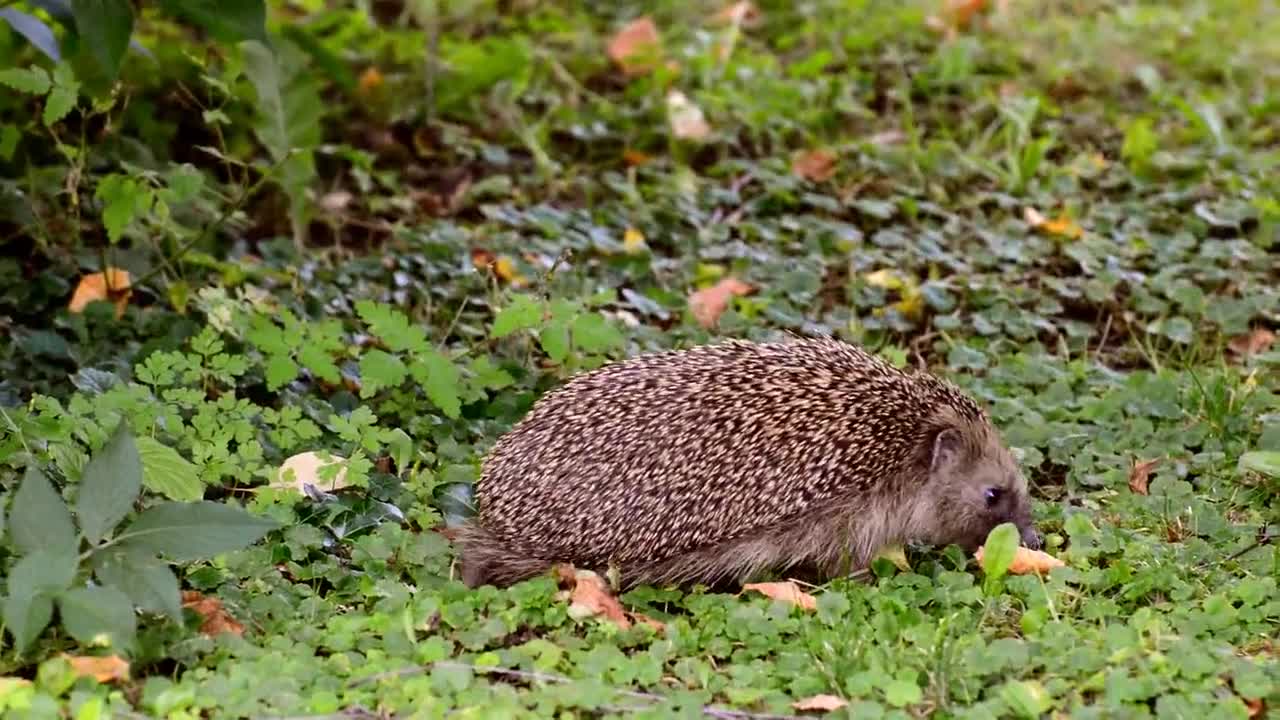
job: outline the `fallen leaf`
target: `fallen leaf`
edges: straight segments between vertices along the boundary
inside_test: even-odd
[[[762,15],[758,8],[751,2],[744,0],[739,2],[735,2],[721,9],[712,18],[713,22],[720,24],[730,24],[744,26],[754,25],[761,19]]]
[[[1266,710],[1266,705],[1262,698],[1257,698],[1249,699],[1243,698],[1242,699],[1246,706],[1249,720],[1262,717]]]
[[[569,584],[569,615],[577,619],[588,617],[602,616],[625,630],[631,627],[631,623],[621,605],[610,591],[604,579],[594,572],[587,570],[574,570],[568,566],[560,566],[557,571],[561,584]]]
[[[864,275],[864,280],[870,285],[893,291],[897,291],[900,299],[890,305],[905,317],[911,319],[919,319],[924,313],[924,298],[918,283],[914,277],[908,276],[902,276],[889,269],[882,269]],[[884,312],[884,308],[875,308],[872,315],[881,316]]]
[[[875,558],[886,558],[902,571],[907,572],[911,570],[910,566],[905,554],[905,547],[901,544],[897,544],[880,549]]]
[[[632,21],[619,30],[608,43],[607,54],[623,71],[626,76],[633,76],[643,74],[651,70],[660,56],[660,37],[656,26],[652,19],[646,16]]]
[[[1267,351],[1275,341],[1276,337],[1272,331],[1264,328],[1256,328],[1249,333],[1232,338],[1228,344],[1229,350],[1238,355],[1247,356],[1261,353]]]
[[[382,74],[376,67],[370,66],[361,75],[358,82],[358,89],[361,95],[369,95],[381,87],[384,83],[384,78]]]
[[[625,149],[623,152],[623,160],[626,165],[630,167],[636,167],[644,164],[650,161],[651,157],[647,154],[641,151],[633,149]]]
[[[816,598],[800,589],[792,580],[783,582],[773,582],[751,583],[743,585],[743,590],[754,590],[776,600],[786,602],[800,607],[806,610],[816,610]]]
[[[933,30],[945,33],[949,39],[954,37],[960,30],[967,29],[972,23],[973,19],[987,7],[987,0],[944,0],[938,14],[927,16],[926,25]]]
[[[501,279],[507,282],[514,287],[518,288],[526,286],[528,283],[527,279],[519,272],[511,258],[504,256],[500,256],[496,261],[493,266],[494,273]]]
[[[1149,476],[1154,468],[1160,461],[1158,458],[1144,461],[1135,461],[1132,466],[1129,475],[1128,484],[1130,489],[1135,493],[1142,495],[1148,495],[1148,490]]]
[[[727,276],[719,281],[714,285],[692,293],[689,298],[689,307],[696,320],[705,328],[712,328],[717,324],[720,317],[727,309],[733,296],[744,296],[754,291],[753,287],[731,276]]]
[[[709,137],[711,133],[711,129],[701,109],[678,90],[670,90],[666,98],[670,125],[672,133],[678,139],[701,141]]]
[[[873,286],[891,290],[896,290],[904,287],[905,281],[890,269],[881,269],[864,275],[864,281]]]
[[[73,673],[79,677],[93,677],[97,682],[106,683],[128,679],[130,667],[129,662],[115,655],[105,656],[73,656],[64,654],[63,657],[70,663]]]
[[[1048,573],[1052,568],[1065,566],[1064,562],[1043,551],[1032,550],[1024,546],[1019,546],[1015,552],[1014,558],[1008,570],[1010,574]],[[983,562],[984,548],[979,547],[975,553],[975,557],[981,566]]]
[[[338,213],[346,209],[354,199],[354,195],[350,191],[339,190],[328,193],[321,197],[319,203],[322,208],[331,213]]]
[[[641,613],[627,613],[631,618],[637,622],[648,625],[659,631],[665,631],[666,627],[664,623]]]
[[[906,135],[900,130],[888,130],[873,134],[867,138],[867,142],[879,146],[899,144],[906,139]]]
[[[483,248],[475,248],[471,250],[471,259],[474,267],[479,270],[487,270],[495,263],[497,258],[495,254]]]
[[[128,271],[110,267],[106,271],[83,275],[67,308],[74,313],[81,313],[88,304],[97,301],[112,301],[116,309],[116,319],[120,318],[124,312],[132,293],[130,288],[131,280]]]
[[[225,632],[229,632],[238,636],[243,634],[244,627],[228,614],[219,599],[205,596],[196,591],[184,591],[182,595],[182,604],[184,608],[190,608],[203,618],[199,631],[203,634],[210,636]]]
[[[790,705],[794,709],[801,711],[832,711],[840,709],[848,705],[848,702],[837,696],[826,694],[820,694],[794,702]]]
[[[1027,206],[1024,210],[1024,221],[1033,228],[1049,234],[1074,239],[1078,239],[1083,236],[1083,229],[1070,218],[1064,214],[1052,219],[1047,219],[1036,209]]]
[[[1035,229],[1044,225],[1047,220],[1036,208],[1028,206],[1023,209],[1023,219],[1031,228]]]
[[[309,484],[319,489],[330,491],[340,489],[347,486],[345,468],[340,468],[332,480],[323,480],[320,475],[320,469],[346,461],[343,457],[329,454],[327,460],[322,458],[318,452],[310,451],[296,454],[285,460],[277,471],[275,481],[270,484],[273,488],[293,488],[305,494],[304,484]]]
[[[633,227],[629,227],[624,231],[623,242],[623,246],[625,251],[630,254],[635,254],[643,250],[645,246],[646,239],[642,232]]]
[[[797,154],[792,161],[792,170],[794,174],[814,182],[822,182],[828,180],[834,175],[836,168],[836,158],[834,154],[824,149],[814,149]]]

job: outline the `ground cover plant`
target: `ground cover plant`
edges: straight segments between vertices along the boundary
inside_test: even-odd
[[[519,0],[230,3],[38,0],[0,7],[0,706],[5,717],[1065,717],[1259,718],[1280,716],[1280,372],[1280,252],[1280,7],[1260,0],[1144,2],[881,1],[536,3]],[[1028,476],[1053,570],[1019,573],[1006,529],[994,531],[981,562],[953,548],[891,548],[867,576],[811,587],[776,578],[737,594],[643,586],[614,598],[600,577],[549,574],[502,591],[460,583],[448,530],[469,513],[483,452],[549,388],[612,359],[726,337],[769,338],[784,333],[836,333],[892,360],[944,373],[988,405]]]

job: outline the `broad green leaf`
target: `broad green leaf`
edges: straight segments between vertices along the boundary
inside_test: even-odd
[[[61,622],[71,636],[84,645],[104,645],[115,648],[125,648],[132,645],[136,634],[136,616],[130,598],[117,588],[106,586],[72,588],[58,597],[58,605]]]
[[[94,555],[95,575],[101,584],[117,588],[126,594],[136,606],[146,611],[165,614],[176,622],[182,622],[179,581],[168,565],[156,558],[139,553],[131,553],[112,548]]]
[[[1245,453],[1239,459],[1239,467],[1272,478],[1280,478],[1280,451],[1254,451]]]
[[[298,358],[304,366],[318,377],[330,383],[336,384],[342,379],[337,366],[330,355],[323,348],[308,344],[298,349]]]
[[[264,0],[160,0],[159,5],[164,11],[202,28],[220,42],[230,43],[246,40],[256,40],[265,44],[268,40],[265,29],[266,10]]]
[[[142,465],[143,483],[148,489],[176,501],[192,501],[202,499],[205,487],[198,477],[198,468],[175,450],[149,437],[140,437],[135,440]]]
[[[0,71],[0,84],[20,92],[37,95],[44,95],[49,92],[51,85],[50,77],[45,70],[37,66],[26,68],[8,68]]]
[[[297,363],[287,354],[272,354],[266,364],[265,376],[267,381],[268,389],[274,391],[279,389],[296,379],[300,369]]]
[[[0,17],[15,31],[23,36],[30,43],[52,61],[57,62],[62,58],[57,40],[52,29],[41,19],[28,13],[22,12],[12,7],[0,8]]]
[[[29,554],[13,566],[6,580],[8,594],[5,601],[3,613],[5,625],[13,636],[19,652],[26,648],[50,622],[52,615],[52,597],[71,586],[78,570],[78,561],[75,553],[48,549],[40,549]]]
[[[102,220],[109,239],[113,244],[118,243],[124,230],[137,218],[149,212],[153,203],[153,197],[149,189],[133,178],[119,174],[104,176],[99,182],[95,192],[95,197],[103,202]]]
[[[11,161],[22,138],[22,133],[16,125],[7,124],[0,127],[0,160]]]
[[[541,303],[526,295],[516,295],[510,305],[498,312],[495,318],[491,332],[492,338],[501,338],[519,330],[536,327],[541,322],[543,309]]]
[[[221,553],[241,549],[255,542],[278,525],[275,521],[253,515],[238,507],[211,501],[192,503],[163,503],[149,508],[138,516],[128,528],[118,535],[122,548],[163,555],[175,561],[185,561],[209,558]]]
[[[1017,549],[1020,543],[1020,537],[1017,527],[1011,523],[1002,523],[990,531],[983,546],[983,555],[982,566],[987,577],[995,580],[1006,574],[1014,558]]]
[[[570,349],[570,334],[568,325],[561,321],[552,321],[545,326],[539,334],[539,343],[543,350],[554,363],[563,363],[568,356]]]
[[[396,467],[397,471],[402,472],[412,463],[414,450],[412,438],[401,428],[392,429],[386,442],[390,456]],[[3,535],[2,524],[0,524],[0,540]],[[0,496],[0,507],[3,507],[3,498]]]
[[[47,126],[52,126],[67,116],[76,105],[77,97],[77,89],[59,85],[54,87],[47,97],[45,106],[42,116],[42,122]]]
[[[17,592],[11,590],[5,600],[3,611],[4,625],[12,636],[15,649],[21,653],[36,639],[52,619],[53,603],[49,595]]]
[[[408,370],[404,363],[399,357],[378,349],[368,350],[360,359],[361,385],[361,390],[360,394],[362,398],[370,397],[385,388],[393,388],[399,386],[408,374]]]
[[[125,517],[140,493],[143,473],[138,451],[127,422],[121,421],[107,442],[85,465],[80,481],[75,511],[82,532],[90,543],[97,544]]]
[[[1028,681],[1008,681],[1001,690],[1000,696],[1018,716],[1028,718],[1039,718],[1052,708],[1052,699],[1041,683],[1032,680]]]
[[[430,348],[423,328],[412,324],[404,313],[389,305],[366,300],[362,300],[356,303],[356,308],[360,316],[369,326],[370,332],[380,338],[392,352],[425,352]]]
[[[42,472],[34,466],[29,466],[22,482],[13,499],[9,525],[17,548],[27,554],[42,550],[75,553],[78,548],[77,535],[70,512],[65,503]]]
[[[128,0],[71,0],[77,31],[83,44],[108,78],[115,79],[131,37],[134,21],[132,9]]]
[[[443,411],[447,417],[455,419],[459,417],[461,409],[459,387],[461,380],[459,371],[450,359],[438,351],[431,350],[417,356],[413,371],[414,379],[423,386],[429,400]]]
[[[588,312],[575,317],[572,327],[573,339],[575,345],[584,351],[590,353],[598,353],[619,347],[626,341],[620,331],[601,314],[594,312]]]

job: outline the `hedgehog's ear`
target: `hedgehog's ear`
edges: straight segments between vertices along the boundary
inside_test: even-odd
[[[945,467],[954,465],[960,459],[963,445],[960,430],[949,427],[941,430],[934,436],[930,467],[931,474],[936,473]]]

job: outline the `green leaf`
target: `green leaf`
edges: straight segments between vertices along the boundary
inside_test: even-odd
[[[278,526],[275,521],[253,515],[238,507],[212,501],[202,501],[195,503],[163,503],[152,507],[141,513],[129,527],[118,536],[122,548],[156,554],[162,554],[175,561],[184,561],[209,558],[218,554],[247,547]]]
[[[461,379],[460,372],[449,358],[438,351],[431,350],[417,356],[413,371],[414,378],[422,385],[430,401],[442,410],[448,418],[455,419],[460,416],[461,408],[459,390]]]
[[[1260,474],[1275,479],[1280,477],[1280,451],[1254,451],[1242,454],[1239,461],[1240,468]]]
[[[45,106],[42,116],[42,121],[46,127],[51,126],[65,118],[76,105],[78,88],[68,87],[59,85],[54,87],[47,97]]]
[[[297,363],[288,354],[272,354],[266,364],[265,373],[268,389],[273,391],[277,390],[296,379],[300,369]]]
[[[16,592],[11,590],[5,601],[3,609],[4,624],[13,637],[13,644],[19,653],[23,652],[48,625],[52,618],[53,610],[52,600],[48,595]]]
[[[171,500],[182,501],[193,501],[202,499],[205,487],[198,477],[198,468],[175,450],[149,437],[139,437],[135,441],[142,466],[143,483],[147,489],[160,494]]]
[[[114,79],[118,73],[121,62],[128,47],[134,21],[132,9],[128,0],[72,0],[72,7],[77,31],[84,46],[109,79]]]
[[[0,130],[0,160],[8,161],[12,160],[22,136],[21,130],[15,125],[4,125]]]
[[[127,422],[121,421],[107,442],[85,465],[80,481],[75,511],[82,532],[90,543],[97,544],[123,519],[136,500],[141,490],[143,471],[137,448]]]
[[[897,679],[888,683],[884,689],[887,702],[897,707],[903,707],[921,702],[923,695],[919,685],[913,682]]]
[[[127,175],[114,174],[101,178],[95,191],[95,197],[103,202],[102,220],[111,243],[118,243],[124,230],[137,218],[150,212],[154,197],[147,187]]]
[[[105,586],[78,587],[63,593],[58,599],[59,612],[62,624],[71,636],[84,645],[104,645],[115,648],[124,648],[132,645],[136,634],[136,616],[130,599],[120,589]]]
[[[264,0],[160,0],[159,5],[166,12],[202,28],[220,42],[233,43],[245,40],[256,40],[265,44],[268,40],[265,29],[266,10]]]
[[[595,312],[580,314],[573,320],[572,331],[575,345],[585,352],[592,353],[599,353],[622,346],[625,340],[621,332],[602,315]]]
[[[26,555],[44,549],[74,554],[78,548],[77,535],[70,512],[63,500],[40,470],[34,466],[29,466],[22,482],[14,496],[9,523],[16,547]]]
[[[511,304],[499,312],[495,318],[491,332],[491,338],[502,338],[518,330],[531,328],[537,326],[541,322],[543,309],[541,304],[528,295],[516,295],[513,299]]]
[[[1011,523],[1002,523],[991,530],[987,537],[983,547],[983,568],[987,577],[993,580],[998,579],[1007,573],[1020,542],[1020,537],[1017,527]]]
[[[14,643],[19,651],[24,650],[41,632],[52,619],[52,597],[70,587],[75,579],[78,568],[78,559],[74,553],[47,549],[37,550],[29,554],[13,566],[6,580],[8,593],[3,610],[4,623],[14,638]]]
[[[393,388],[399,386],[408,374],[408,370],[404,363],[399,357],[378,349],[374,349],[365,353],[360,361],[361,383],[361,389],[360,394],[362,398],[371,397],[383,388]]]
[[[0,84],[7,86],[16,91],[37,95],[44,95],[48,93],[52,85],[49,76],[45,70],[37,66],[26,68],[7,68],[0,71]]]
[[[95,575],[103,585],[116,587],[127,595],[134,605],[148,612],[163,613],[178,623],[182,623],[179,582],[170,567],[156,558],[141,554],[112,549],[94,554]]]
[[[559,364],[564,362],[570,351],[570,331],[567,323],[553,320],[544,327],[539,334],[539,343],[543,350],[552,361]]]
[[[360,316],[369,326],[370,332],[380,338],[392,352],[424,352],[430,349],[424,330],[416,325],[412,325],[405,314],[388,305],[365,300],[356,303],[356,308]]]
[[[305,367],[317,376],[329,383],[336,384],[342,379],[337,366],[330,355],[323,348],[312,345],[305,345],[298,350],[298,358]]]
[[[412,438],[400,428],[392,429],[386,442],[390,456],[396,467],[397,471],[402,472],[412,463],[414,451]],[[0,537],[2,537],[2,526],[0,526]],[[3,499],[0,497],[0,506],[2,506]]]
[[[1052,708],[1052,699],[1041,683],[1034,681],[1008,681],[1001,690],[1000,696],[1010,708],[1020,717],[1033,718],[1038,718]]]

